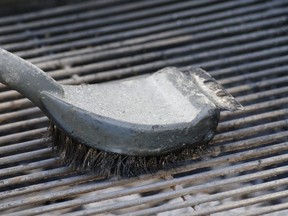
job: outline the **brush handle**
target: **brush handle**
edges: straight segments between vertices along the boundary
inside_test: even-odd
[[[17,91],[27,98],[31,100],[35,105],[42,109],[42,105],[40,101],[41,92],[46,91],[50,92],[54,94],[58,94],[62,95],[64,93],[63,89],[60,84],[59,84],[52,78],[40,69],[27,61],[24,60],[7,51],[0,48],[0,82],[8,86],[8,87]]]

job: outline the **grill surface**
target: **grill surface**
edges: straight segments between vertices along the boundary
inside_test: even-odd
[[[70,84],[95,83],[152,72],[167,66],[177,66],[181,68],[191,65],[204,68],[222,84],[245,106],[246,110],[233,113],[223,112],[217,134],[211,143],[213,150],[203,159],[197,159],[187,166],[154,175],[122,180],[113,179],[107,180],[75,172],[61,165],[48,147],[42,143],[41,138],[46,129],[47,119],[33,104],[16,92],[0,84],[0,204],[1,214],[10,215],[132,215],[208,215],[228,215],[232,214],[258,215],[280,211],[287,212],[288,180],[287,174],[288,168],[288,97],[288,34],[288,1],[283,0],[265,1],[240,0],[236,1],[178,1],[168,0],[146,1],[129,1],[103,0],[101,1],[84,1],[63,6],[53,6],[44,10],[1,17],[0,22],[0,46],[32,62],[62,83]]]

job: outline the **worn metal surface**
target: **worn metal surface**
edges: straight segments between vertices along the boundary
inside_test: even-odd
[[[217,134],[211,143],[214,148],[206,157],[184,167],[155,175],[123,180],[112,179],[108,180],[100,179],[94,176],[78,173],[60,165],[59,161],[41,141],[41,137],[46,130],[47,120],[40,111],[18,93],[0,84],[0,213],[14,215],[53,215],[57,214],[78,215],[154,215],[169,215],[245,214],[255,215],[287,210],[288,115],[288,63],[288,35],[288,2],[283,0],[269,1],[214,1],[210,0],[198,1],[178,1],[168,0],[146,1],[90,1],[59,7],[55,6],[46,10],[1,17],[0,22],[0,46],[32,62],[62,83],[72,84],[95,83],[153,72],[165,66],[176,66],[183,68],[187,66],[202,67],[209,72],[232,94],[245,106],[246,110],[233,113],[222,112]]]

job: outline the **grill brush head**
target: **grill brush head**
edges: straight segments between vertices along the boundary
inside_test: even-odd
[[[50,140],[55,149],[59,151],[62,159],[67,163],[80,170],[88,170],[100,175],[134,176],[144,172],[154,172],[160,169],[167,169],[181,162],[189,160],[197,148],[205,146],[213,137],[219,120],[220,110],[227,110],[234,111],[243,108],[231,95],[206,72],[200,69],[189,69],[180,72],[177,68],[168,67],[150,75],[102,84],[72,86],[59,84],[44,72],[30,63],[0,48],[0,81],[11,88],[16,90],[29,99],[45,113],[51,122],[49,130],[51,136]]]

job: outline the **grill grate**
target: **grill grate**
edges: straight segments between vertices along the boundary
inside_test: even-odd
[[[212,215],[235,214],[256,215],[281,211],[287,212],[288,180],[287,176],[288,166],[288,100],[287,96],[288,90],[288,24],[288,2],[284,0],[264,1],[247,0],[227,1],[178,1],[174,0],[132,1],[101,0],[77,2],[62,6],[53,6],[44,10],[1,17],[0,22],[0,46],[32,62],[63,84],[97,83],[156,71],[164,66],[176,66],[183,68],[189,65],[204,68],[222,84],[245,106],[246,110],[233,113],[222,112],[217,134],[210,144],[214,147],[208,158],[196,159],[192,164],[165,172],[160,172],[152,176],[141,176],[136,178],[119,180],[115,179],[106,180],[95,176],[77,173],[66,167],[61,166],[59,161],[41,141],[48,122],[39,109],[18,93],[0,84],[0,205],[1,213],[7,215],[138,215]]]

